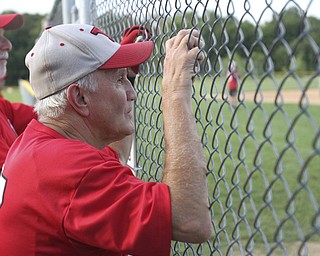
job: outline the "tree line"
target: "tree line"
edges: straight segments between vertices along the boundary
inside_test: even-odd
[[[9,58],[7,66],[7,71],[9,75],[7,79],[7,85],[17,85],[19,79],[28,79],[29,73],[24,61],[26,55],[30,50],[39,36],[42,29],[42,25],[45,19],[45,15],[31,14],[23,14],[24,18],[24,23],[23,27],[17,30],[9,30],[5,32],[5,36],[12,42],[13,48],[11,52],[9,52]],[[15,13],[12,11],[7,11],[3,13]]]
[[[166,19],[166,26],[169,30],[176,31],[182,28],[187,28],[194,27],[200,30],[205,41],[205,49],[208,55],[210,62],[213,66],[219,65],[219,59],[234,59],[241,65],[242,69],[250,70],[253,64],[255,72],[260,75],[267,70],[271,70],[275,72],[284,72],[290,70],[297,72],[309,73],[315,70],[319,65],[320,25],[320,20],[315,17],[306,17],[304,13],[298,9],[293,7],[273,16],[272,20],[261,24],[238,19],[231,15],[226,17],[217,17],[213,11],[207,10],[205,16],[196,14],[193,12],[178,13],[169,19]],[[18,79],[28,79],[28,71],[24,63],[25,56],[32,47],[40,34],[45,20],[45,16],[36,14],[24,14],[24,26],[18,30],[7,31],[6,36],[11,40],[13,47],[7,66],[9,75],[7,82],[8,85],[16,85]],[[9,11],[4,13],[13,13]]]
[[[216,67],[224,63],[225,66],[232,59],[239,63],[243,72],[247,72],[251,69],[257,75],[261,75],[265,72],[269,71],[276,72],[285,72],[289,71],[298,73],[307,74],[315,70],[320,64],[319,46],[320,44],[320,20],[315,17],[307,17],[306,14],[296,7],[292,7],[283,11],[278,14],[274,14],[272,20],[261,24],[259,22],[255,23],[244,20],[238,20],[235,16],[219,17],[212,11],[207,11],[206,15],[198,16],[193,13],[187,12],[176,16],[170,20],[171,24],[171,28],[178,30],[181,28],[194,27],[200,30],[206,45],[205,49],[207,53],[214,70],[222,70],[222,67]]]

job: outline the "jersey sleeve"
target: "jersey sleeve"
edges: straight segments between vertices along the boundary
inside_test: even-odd
[[[115,159],[92,168],[82,180],[77,189],[70,205],[65,215],[64,226],[66,234],[71,240],[115,252],[136,255],[146,255],[161,256],[170,254],[170,246],[172,237],[171,208],[169,189],[165,184],[153,182],[145,182],[133,176],[130,169],[122,165]]]
[[[10,147],[9,147],[8,143],[6,143],[5,139],[1,136],[3,136],[1,133],[0,144],[0,166],[2,167],[3,164],[5,160],[7,153],[8,152]]]
[[[36,113],[34,112],[34,108],[35,107],[20,103],[12,103],[12,108],[13,116],[11,121],[18,135],[22,133],[25,129],[28,124],[32,119],[36,119],[37,117]]]
[[[37,118],[36,112],[35,114],[34,111],[34,107],[21,103],[12,103],[1,97],[0,102],[1,110],[11,123],[13,127],[18,135],[22,133],[28,124],[33,118]]]

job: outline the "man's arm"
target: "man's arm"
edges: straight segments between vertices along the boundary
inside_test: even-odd
[[[210,214],[208,204],[208,194],[206,174],[206,164],[202,145],[197,130],[191,102],[192,90],[192,78],[194,74],[193,67],[197,57],[200,62],[204,55],[198,55],[199,51],[198,45],[199,39],[199,32],[193,31],[189,41],[190,30],[181,30],[177,36],[167,41],[166,48],[166,57],[164,63],[164,74],[162,84],[162,97],[166,154],[164,173],[162,182],[169,186],[171,195],[172,213],[172,222],[173,228],[172,235],[174,240],[197,243],[206,241],[211,236],[212,228]]]
[[[17,134],[18,135],[20,135],[24,130],[30,121],[37,118],[37,114],[34,111],[34,110],[33,106],[31,106],[21,103],[12,103],[4,98],[0,97],[0,103],[2,110],[3,114],[9,119]]]

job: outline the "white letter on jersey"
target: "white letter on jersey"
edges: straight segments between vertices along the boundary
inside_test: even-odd
[[[0,177],[0,207],[1,207],[3,202],[5,189],[7,180],[3,175],[3,173],[4,165],[3,165]]]

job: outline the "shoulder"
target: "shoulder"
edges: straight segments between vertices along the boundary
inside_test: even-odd
[[[5,113],[9,112],[12,107],[12,103],[9,101],[5,99],[1,96],[0,97],[0,111],[4,113]]]

